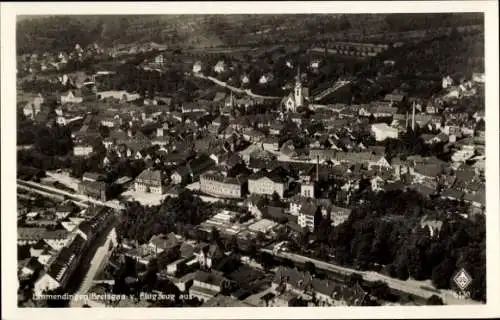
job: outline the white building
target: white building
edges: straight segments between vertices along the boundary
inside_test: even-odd
[[[214,71],[217,73],[221,73],[225,71],[225,65],[224,61],[220,60],[222,61],[218,61],[216,65],[214,67]]]
[[[378,141],[382,141],[388,138],[398,139],[398,130],[395,128],[391,127],[385,123],[375,123],[377,124],[372,124],[371,129],[372,132],[377,142]]]
[[[113,99],[119,100],[124,102],[128,102],[136,100],[140,98],[140,95],[137,93],[130,93],[124,90],[116,91],[117,90],[114,90],[110,91],[102,91],[97,93],[97,95],[100,100],[112,98]]]
[[[449,76],[445,76],[447,77],[443,77],[442,82],[442,88],[445,89],[452,86],[453,84],[453,79]]]
[[[194,73],[200,73],[202,69],[202,65],[201,62],[197,61],[193,66],[193,69],[192,69]]]
[[[90,145],[85,144],[81,144],[79,145],[75,145],[73,151],[75,156],[86,156],[92,153],[93,151],[93,147]]]
[[[250,176],[248,180],[248,189],[249,193],[253,194],[264,195],[272,195],[275,191],[282,198],[287,187],[286,183],[282,177],[272,177],[261,173],[257,173]]]

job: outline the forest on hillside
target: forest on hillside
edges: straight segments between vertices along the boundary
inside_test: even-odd
[[[440,13],[436,14],[369,14],[265,15],[152,15],[133,16],[117,15],[87,16],[83,15],[39,17],[35,19],[18,19],[16,32],[19,54],[34,52],[69,50],[77,43],[84,46],[95,42],[108,45],[129,44],[146,40],[164,44],[168,46],[181,46],[206,47],[256,44],[266,42],[289,42],[307,40],[312,41],[314,37],[339,32],[349,35],[349,33],[371,34],[387,32],[402,32],[410,30],[430,29],[479,24],[483,24],[483,15],[475,13]]]

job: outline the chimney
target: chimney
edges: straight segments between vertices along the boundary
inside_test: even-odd
[[[412,109],[412,131],[416,130],[415,129],[415,102],[413,102]]]
[[[320,181],[319,180],[319,155],[317,155],[316,170],[316,182]]]
[[[409,115],[407,111],[406,116],[406,124],[405,128],[407,129],[409,124]]]

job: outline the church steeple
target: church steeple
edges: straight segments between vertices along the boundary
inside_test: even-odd
[[[301,81],[300,76],[300,66],[298,66],[297,71],[297,75],[294,92],[295,108],[301,107],[303,104],[303,90]]]

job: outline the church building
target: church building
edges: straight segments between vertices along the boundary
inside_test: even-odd
[[[287,112],[297,112],[298,108],[305,106],[306,103],[309,97],[309,92],[308,88],[304,88],[302,84],[300,70],[300,66],[297,73],[296,80],[293,92],[290,92],[288,96],[284,97],[282,101],[282,105]]]

